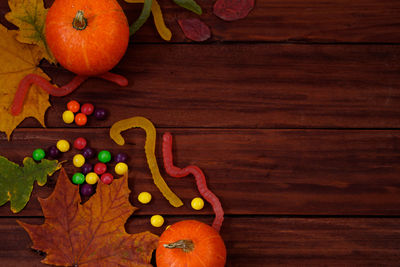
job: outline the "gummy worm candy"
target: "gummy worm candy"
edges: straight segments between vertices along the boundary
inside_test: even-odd
[[[53,85],[43,77],[36,74],[28,74],[19,82],[18,88],[14,96],[13,102],[11,106],[11,114],[16,117],[22,110],[23,103],[26,95],[31,85],[35,84],[53,96],[64,96],[69,94],[79,87],[84,81],[88,79],[89,76],[77,75],[67,84],[59,88]],[[128,81],[125,77],[108,72],[103,74],[95,76],[112,82],[113,82],[121,86],[127,86]]]
[[[119,145],[124,145],[125,141],[120,133],[131,128],[137,127],[141,128],[146,131],[145,152],[146,156],[149,167],[155,184],[165,198],[169,201],[171,205],[175,207],[179,207],[183,205],[183,204],[179,197],[173,193],[164,180],[160,173],[156,159],[155,154],[156,130],[152,122],[147,119],[143,117],[138,116],[122,120],[117,122],[113,124],[110,130],[110,137]]]
[[[158,32],[162,39],[169,41],[171,40],[172,34],[165,24],[162,13],[161,8],[157,0],[153,0],[152,3],[151,7],[151,11],[153,15],[154,23]],[[125,0],[126,2],[131,3],[144,3],[144,0]]]
[[[162,149],[163,153],[164,165],[167,173],[171,176],[177,178],[181,178],[191,174],[195,177],[196,182],[198,190],[203,197],[212,205],[215,214],[215,218],[213,222],[212,227],[219,232],[223,222],[224,218],[224,212],[222,208],[221,204],[217,196],[210,191],[207,186],[204,173],[202,171],[199,167],[192,165],[186,167],[182,169],[173,165],[172,144],[172,135],[167,131],[163,136],[163,145]]]
[[[139,18],[130,26],[130,35],[132,35],[142,27],[142,26],[147,20],[150,15],[152,4],[152,0],[144,0],[144,4],[140,16],[139,14]]]

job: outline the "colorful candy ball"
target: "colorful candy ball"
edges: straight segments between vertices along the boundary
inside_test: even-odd
[[[162,226],[164,222],[164,218],[160,215],[153,215],[150,220],[151,224],[155,227],[160,227]]]
[[[78,113],[75,117],[75,123],[79,126],[84,126],[87,122],[87,116],[83,113]]]
[[[146,192],[141,192],[138,196],[139,203],[140,201],[142,204],[146,204],[150,202],[152,198],[152,195],[150,193]]]
[[[86,159],[90,159],[94,157],[95,156],[95,152],[92,148],[88,147],[87,147],[83,149],[82,154]]]
[[[80,173],[75,173],[72,178],[72,182],[75,184],[83,184],[85,180],[85,178],[84,174]]]
[[[74,142],[73,146],[77,149],[79,150],[83,150],[86,146],[87,145],[87,141],[86,139],[82,137],[79,137],[75,139]]]
[[[109,173],[104,173],[103,175],[102,173],[100,180],[105,184],[111,184],[113,180],[113,175]]]
[[[72,100],[68,102],[67,105],[67,109],[74,113],[78,112],[80,108],[80,104],[76,101],[74,100]]]
[[[81,112],[86,115],[90,115],[94,112],[94,108],[93,104],[89,103],[84,103],[86,104],[83,104],[81,108]]]
[[[94,116],[99,120],[103,120],[105,119],[107,115],[107,111],[105,109],[101,108],[96,108],[94,112]]]
[[[107,170],[107,165],[101,162],[100,163],[96,163],[94,167],[94,172],[99,175],[104,174]]]
[[[45,152],[44,150],[39,148],[40,149],[35,149],[32,154],[32,158],[36,161],[38,161],[42,160],[45,156]]]
[[[63,121],[67,124],[71,124],[74,121],[75,117],[74,113],[72,111],[68,110],[67,110],[63,112],[62,117]]]
[[[60,152],[57,147],[56,145],[53,145],[49,147],[47,151],[47,152],[49,156],[50,157],[55,159],[59,157],[60,156]]]
[[[118,163],[121,162],[126,162],[128,157],[127,154],[123,153],[118,153],[115,157],[114,161]]]
[[[98,160],[103,163],[107,163],[111,161],[111,153],[109,151],[103,150],[98,153]]]
[[[94,191],[93,187],[89,184],[84,184],[80,187],[80,191],[83,196],[88,196],[92,195]]]
[[[91,172],[87,174],[85,178],[86,182],[86,183],[90,184],[94,184],[98,182],[99,178],[97,174],[93,172]]]
[[[76,154],[73,158],[73,164],[74,166],[79,168],[83,166],[85,162],[85,159],[83,155],[81,154]]]
[[[90,172],[92,172],[93,168],[92,164],[91,164],[87,162],[81,167],[81,172],[86,175],[87,174]]]
[[[128,173],[128,167],[126,163],[120,162],[121,163],[117,163],[115,167],[115,173],[119,175],[122,175],[126,173],[127,171]]]
[[[59,151],[63,152],[67,152],[70,148],[70,145],[68,141],[64,140],[59,140],[56,145]]]
[[[192,202],[191,200],[191,205],[193,209],[197,210],[201,210],[204,206],[204,202],[202,198],[196,197],[197,198],[193,198]]]

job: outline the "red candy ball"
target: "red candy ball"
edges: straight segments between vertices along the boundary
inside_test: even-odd
[[[80,150],[84,149],[86,147],[87,143],[86,139],[82,137],[80,137],[76,139],[75,138],[73,146],[77,149]]]
[[[90,103],[86,103],[84,104],[83,104],[81,108],[81,112],[86,115],[91,115],[94,111],[94,105]]]
[[[78,126],[82,126],[86,124],[87,122],[87,117],[84,113],[80,113],[76,115],[75,118],[75,122]]]
[[[73,112],[74,113],[78,112],[80,108],[80,104],[76,101],[74,100],[72,100],[68,102],[67,105],[67,109]]]
[[[99,175],[104,174],[107,170],[107,168],[106,164],[99,162],[101,163],[97,163],[94,167],[94,172]]]
[[[112,175],[109,173],[105,173],[102,175],[101,176],[100,180],[105,184],[111,184],[113,180],[113,175]]]

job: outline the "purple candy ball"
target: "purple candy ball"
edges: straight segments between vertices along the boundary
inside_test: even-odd
[[[85,163],[81,168],[81,172],[86,175],[87,174],[92,171],[93,167],[92,164],[88,163]]]
[[[119,163],[120,162],[126,162],[128,157],[127,154],[123,153],[118,153],[115,157],[115,162]]]
[[[98,119],[100,120],[104,120],[105,119],[107,115],[107,111],[105,109],[101,108],[96,108],[94,112],[94,116]]]
[[[88,147],[86,147],[85,149],[84,147],[82,154],[86,159],[90,159],[94,157],[95,156],[95,152],[92,148]]]
[[[83,196],[89,196],[93,194],[93,190],[94,191],[92,186],[88,184],[84,184],[80,187],[80,191]]]
[[[48,153],[46,153],[50,156],[48,157],[54,158],[58,158],[60,156],[60,152],[56,146],[57,145],[52,145],[54,146],[50,146],[48,149]]]

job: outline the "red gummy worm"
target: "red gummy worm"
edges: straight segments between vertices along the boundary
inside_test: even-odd
[[[196,182],[198,190],[203,197],[212,205],[215,214],[215,218],[213,222],[212,227],[219,232],[223,222],[224,218],[224,212],[222,208],[221,204],[217,196],[210,191],[207,186],[205,176],[201,169],[199,167],[192,165],[186,167],[182,169],[173,165],[172,144],[172,136],[169,132],[165,132],[163,136],[163,144],[162,146],[164,165],[167,173],[171,176],[177,178],[181,178],[191,174],[195,177]]]
[[[11,114],[16,117],[22,110],[23,103],[27,93],[29,89],[32,84],[36,84],[49,94],[53,96],[65,96],[71,93],[81,85],[85,81],[89,78],[87,77],[89,76],[77,75],[67,84],[59,88],[54,86],[48,81],[43,77],[36,74],[28,74],[19,82],[18,88],[15,94],[11,108]],[[103,74],[95,76],[112,82],[113,82],[121,86],[128,86],[128,80],[122,76],[108,72]]]
[[[123,87],[127,86],[128,84],[128,80],[123,76],[116,74],[108,72],[105,73],[101,75],[97,75],[97,77],[104,79],[117,84]]]

